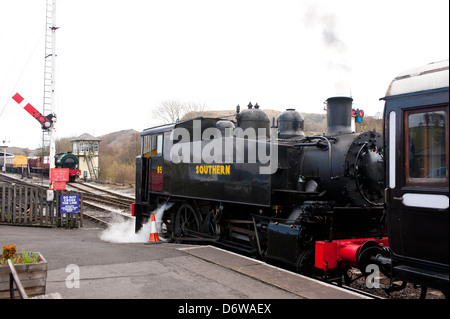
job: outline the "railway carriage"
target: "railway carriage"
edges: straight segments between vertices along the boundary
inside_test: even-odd
[[[45,176],[49,176],[49,172],[50,166],[49,157],[47,156],[41,157],[35,156],[37,157],[30,157],[28,158],[28,162],[30,169],[31,173],[37,173],[42,174]]]
[[[398,75],[392,82],[384,99],[385,103],[386,157],[386,212],[388,228],[392,278],[443,290],[448,296],[449,282],[449,124],[449,61],[447,60],[406,71]]]
[[[23,155],[17,155],[13,156],[7,156],[5,160],[5,167],[7,172],[16,173],[24,173],[27,171],[28,167],[27,161],[27,157]]]

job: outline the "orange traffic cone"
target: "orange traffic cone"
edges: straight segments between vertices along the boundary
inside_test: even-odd
[[[154,213],[152,213],[150,227],[150,232],[149,241],[145,244],[152,244],[159,243],[159,238],[157,228],[156,221]]]

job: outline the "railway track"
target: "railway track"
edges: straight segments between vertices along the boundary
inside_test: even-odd
[[[74,189],[85,195],[85,200],[109,206],[117,207],[121,209],[128,210],[131,208],[131,204],[134,202],[134,198],[116,193],[111,191],[106,190],[84,183],[70,183],[67,188],[70,189]]]
[[[127,219],[131,218],[131,205],[134,201],[134,198],[95,186],[91,185],[92,184],[78,182],[69,184],[68,188],[76,190],[83,194],[83,201],[84,205],[90,208],[87,212],[85,209],[84,215],[103,226],[106,227],[110,226],[113,222],[121,218],[123,219]]]
[[[100,225],[106,228],[119,219],[127,219],[131,218],[131,205],[134,201],[134,198],[108,190],[86,183],[77,182],[68,184],[68,189],[76,190],[83,195],[83,204],[90,209],[83,211],[84,216],[96,222]]]
[[[88,218],[98,223],[106,228],[115,220],[119,218],[131,219],[131,203],[135,202],[132,197],[120,194],[85,183],[67,183],[67,190],[76,192],[82,195],[84,209],[82,213],[84,218]],[[23,179],[7,174],[0,174],[0,181],[1,181],[23,185],[30,185],[48,190],[49,180],[40,178],[36,179]]]

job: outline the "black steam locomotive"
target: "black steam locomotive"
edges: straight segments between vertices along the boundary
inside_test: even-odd
[[[302,272],[309,272],[314,266],[314,243],[319,240],[359,237],[363,238],[381,235],[383,230],[380,223],[383,199],[383,136],[377,132],[353,133],[351,127],[352,98],[336,97],[327,100],[328,120],[328,131],[322,136],[305,136],[303,130],[304,122],[302,116],[294,110],[287,110],[279,115],[276,128],[270,128],[270,118],[256,105],[242,111],[237,110],[236,121],[210,118],[201,118],[153,128],[142,132],[142,156],[137,158],[136,195],[135,211],[137,231],[156,208],[166,202],[176,203],[164,215],[163,219],[168,237],[178,240],[202,239],[221,243],[271,261],[278,261],[292,265]]]
[[[418,189],[400,186],[400,182],[394,187],[384,185],[386,171],[388,181],[393,180],[392,160],[397,156],[404,156],[405,146],[402,108],[412,104],[401,105],[391,91],[385,98],[387,107],[397,108],[396,128],[398,136],[392,133],[392,126],[387,125],[388,139],[376,131],[354,133],[352,129],[352,99],[348,97],[335,97],[327,99],[328,126],[326,134],[316,136],[305,136],[303,117],[296,110],[288,109],[271,122],[267,115],[256,105],[242,111],[237,108],[235,121],[216,118],[200,118],[151,128],[142,132],[142,154],[136,158],[136,197],[133,213],[136,217],[136,231],[140,230],[155,210],[170,202],[162,217],[162,227],[165,238],[179,242],[187,241],[210,242],[237,250],[272,263],[283,263],[302,273],[331,280],[344,277],[349,267],[359,267],[366,275],[368,264],[376,264],[389,276],[415,282],[405,269],[411,265],[408,255],[415,249],[405,245],[403,236],[432,233],[432,229],[427,227],[421,232],[417,231],[425,221],[412,220],[422,214],[410,215],[398,209],[400,192],[405,193],[409,203]],[[439,197],[441,203],[446,196],[447,202],[437,208],[441,214],[435,225],[439,231],[433,240],[437,244],[446,239],[447,251],[430,253],[438,264],[433,270],[446,270],[447,282],[429,286],[444,290],[448,285],[448,131],[446,137],[440,140],[444,148],[440,155],[447,159],[428,170],[420,171],[420,165],[426,165],[423,144],[416,146],[415,156],[422,158],[413,163],[419,166],[419,185],[429,185],[424,176],[440,174],[438,195],[434,184],[423,192]],[[446,102],[439,102],[438,110],[448,125],[448,61],[447,70]],[[411,169],[410,161],[397,159],[396,169]],[[426,249],[417,249],[412,256],[414,267],[421,263],[416,261]],[[423,99],[412,92],[410,100],[421,106]],[[390,161],[385,163],[385,145]],[[391,113],[385,111],[388,124]],[[398,175],[399,181],[404,181],[406,177]],[[411,114],[422,114],[414,109]],[[395,141],[395,154],[391,147]],[[427,246],[422,241],[418,247]],[[388,248],[394,245],[394,253]]]

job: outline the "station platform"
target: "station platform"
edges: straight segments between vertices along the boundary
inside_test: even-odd
[[[41,252],[48,262],[46,293],[59,293],[63,299],[135,299],[176,300],[177,304],[186,301],[212,299],[220,300],[229,299],[238,300],[261,299],[366,299],[367,297],[278,268],[253,259],[210,246],[181,245],[165,243],[150,245],[143,243],[112,243],[101,240],[100,235],[104,230],[94,224],[89,226],[86,222],[84,227],[77,229],[45,228],[0,225],[0,246],[15,244],[18,252],[25,251]]]
[[[366,297],[348,290],[303,276],[265,263],[258,260],[239,255],[216,247],[208,246],[195,246],[188,248],[178,248],[181,250],[196,257],[234,271],[272,286],[276,287],[293,294],[301,298],[310,299],[364,299]]]

